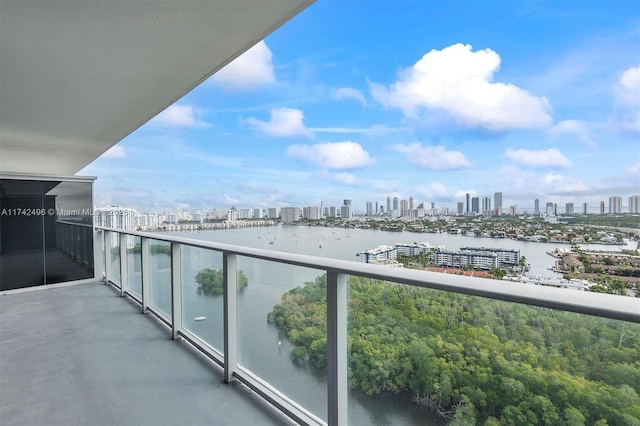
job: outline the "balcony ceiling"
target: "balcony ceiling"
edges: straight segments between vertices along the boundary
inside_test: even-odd
[[[141,0],[131,1],[109,0],[0,0],[0,172],[39,173],[72,176],[107,150],[309,5],[314,0]]]

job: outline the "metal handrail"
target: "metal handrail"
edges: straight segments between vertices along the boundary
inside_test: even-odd
[[[520,284],[489,279],[400,268],[392,268],[352,261],[334,259],[225,244],[169,235],[111,228],[96,226],[96,229],[180,244],[258,259],[338,273],[457,293],[566,311],[632,322],[640,323],[640,298],[581,291]]]

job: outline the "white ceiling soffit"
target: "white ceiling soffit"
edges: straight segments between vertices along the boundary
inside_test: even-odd
[[[225,65],[311,4],[312,0],[0,0],[0,171],[65,175],[74,174]]]

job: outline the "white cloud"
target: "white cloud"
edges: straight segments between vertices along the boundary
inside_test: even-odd
[[[583,132],[586,130],[585,125],[583,122],[576,120],[564,120],[557,123],[551,130],[552,133],[561,134],[578,134]]]
[[[444,197],[448,197],[452,194],[450,192],[444,184],[440,182],[432,182],[428,184],[418,188],[418,194],[428,199],[439,199]]]
[[[219,85],[233,91],[243,91],[252,90],[262,86],[274,84],[276,80],[274,68],[272,62],[272,53],[264,41],[261,41],[212,76],[210,80]]]
[[[333,92],[332,97],[337,100],[349,99],[353,99],[357,101],[364,106],[368,103],[367,102],[363,94],[359,90],[349,87],[345,87],[337,89]]]
[[[310,128],[311,131],[319,133],[367,133],[370,129],[362,128],[355,128],[333,127],[326,127],[324,128]]]
[[[127,158],[126,157],[126,153],[125,148],[119,145],[115,145],[101,155],[102,158],[117,159]]]
[[[562,175],[558,174],[549,173],[544,176],[543,181],[548,184],[551,184],[557,181],[561,181],[563,179]]]
[[[307,161],[325,169],[350,169],[366,167],[375,163],[360,144],[351,141],[331,143],[329,142],[312,145],[292,145],[287,148],[287,155],[290,157]]]
[[[571,167],[573,166],[572,162],[568,159],[557,149],[553,148],[547,150],[531,151],[533,150],[507,148],[505,155],[512,160],[519,163],[534,167]]]
[[[591,131],[590,124],[583,121],[575,120],[564,120],[559,122],[549,130],[549,134],[557,138],[560,138],[569,135],[573,135],[577,137],[579,141],[593,148],[596,144],[593,140],[592,136],[593,132]]]
[[[418,142],[408,145],[398,144],[391,147],[395,151],[405,154],[409,162],[423,168],[433,170],[457,169],[469,167],[472,165],[461,151],[447,151],[445,147],[441,146],[423,146]]]
[[[510,129],[533,128],[545,127],[551,124],[551,106],[545,97],[537,97],[518,87],[507,83],[492,83],[493,76],[499,69],[501,60],[497,53],[489,49],[473,52],[470,45],[456,44],[440,50],[433,50],[424,55],[414,66],[403,71],[396,82],[388,88],[378,84],[370,83],[371,92],[374,98],[388,108],[398,108],[408,117],[413,118],[428,117],[430,113],[438,111],[446,113],[463,126],[498,131]]]
[[[280,137],[313,137],[313,132],[304,126],[303,120],[304,116],[303,112],[297,109],[287,108],[277,108],[271,110],[271,117],[270,121],[262,121],[252,117],[244,120],[250,125],[268,135]]]
[[[619,122],[620,129],[625,132],[634,133],[640,133],[640,110],[627,120]]]
[[[367,133],[372,136],[384,136],[388,134],[402,132],[408,129],[401,127],[390,127],[384,124],[376,124],[371,126]]]
[[[615,88],[615,97],[617,109],[614,114],[615,125],[624,132],[635,133],[640,133],[640,66],[629,68],[622,73]]]
[[[225,203],[226,203],[229,205],[235,205],[239,203],[239,199],[235,198],[232,197],[225,193],[223,195]]]
[[[628,105],[635,107],[640,107],[640,65],[637,67],[632,67],[624,71],[619,78],[615,91],[616,99],[619,104]]]
[[[203,126],[207,126],[208,124],[202,121],[197,118],[193,107],[189,105],[179,105],[175,104],[170,106],[156,116],[153,120],[154,123],[166,126],[186,127]]]
[[[339,183],[350,186],[356,186],[358,183],[357,178],[352,173],[344,172],[336,172],[338,173],[332,172],[324,171],[320,174],[327,179],[333,182]]]

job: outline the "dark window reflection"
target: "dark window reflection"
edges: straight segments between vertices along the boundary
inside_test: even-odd
[[[92,187],[92,182],[73,182],[0,179],[0,290],[4,290],[70,281],[93,277]]]

